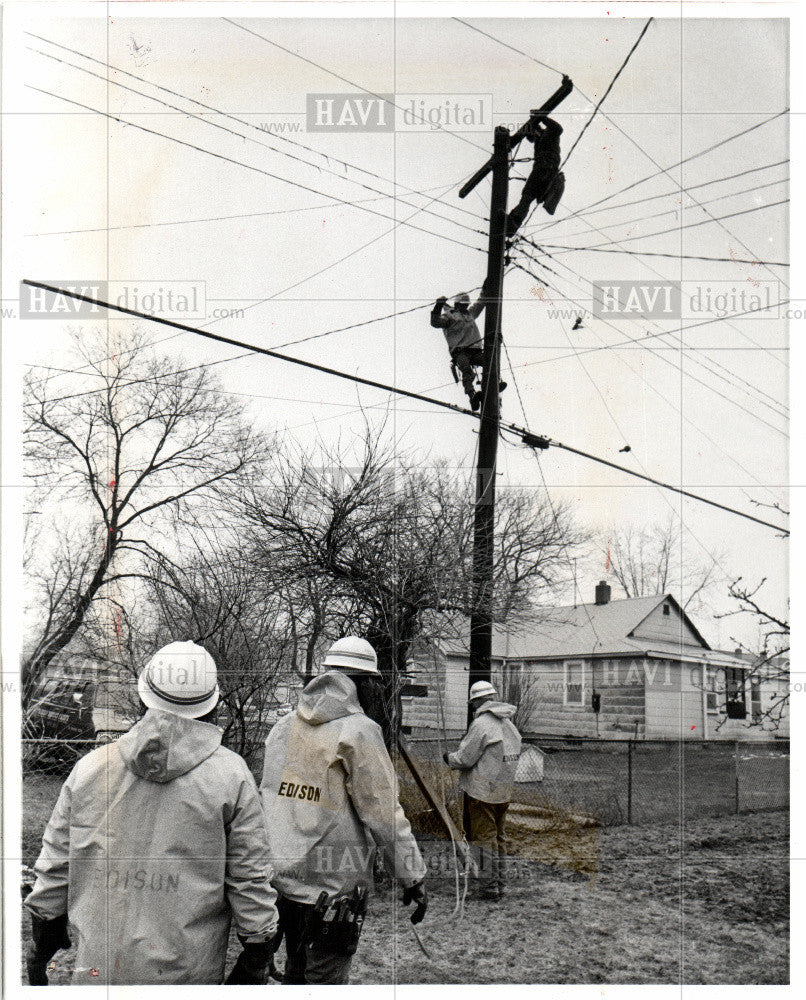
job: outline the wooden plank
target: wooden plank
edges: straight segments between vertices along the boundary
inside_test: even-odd
[[[441,821],[449,837],[453,840],[461,854],[464,861],[468,861],[468,849],[463,835],[458,829],[440,796],[436,792],[411,755],[403,737],[398,736],[397,746],[403,760],[409,769],[417,785],[424,797]]]

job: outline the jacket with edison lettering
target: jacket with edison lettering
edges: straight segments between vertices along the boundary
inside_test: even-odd
[[[37,881],[24,906],[47,921],[67,913],[77,948],[72,984],[220,984],[223,980],[231,922],[246,940],[258,942],[271,939],[278,923],[263,815],[254,780],[243,758],[220,745],[222,733],[216,726],[151,708],[138,724],[116,742],[97,748],[78,762],[65,783],[44,834],[42,851],[35,865]]]
[[[490,803],[502,803],[511,801],[514,778],[521,747],[521,736],[511,720],[516,710],[515,706],[491,700],[483,703],[477,710],[474,719],[456,751],[448,754],[449,767],[460,770],[459,787],[473,798]]]
[[[279,720],[267,736],[261,792],[275,876],[272,883],[285,898],[304,903],[315,903],[323,890],[332,895],[351,892],[356,885],[370,885],[376,845],[382,849],[389,866],[405,888],[425,877],[426,869],[409,824],[398,801],[395,772],[378,725],[365,715],[359,704],[354,683],[342,671],[327,671],[310,682],[302,692],[297,710]]]

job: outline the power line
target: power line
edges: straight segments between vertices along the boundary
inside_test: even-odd
[[[685,206],[681,203],[674,207],[648,215],[626,219],[621,219],[608,223],[603,223],[597,227],[597,232],[646,222],[650,220],[672,214],[679,215],[696,207],[704,208],[708,205],[738,197],[743,194],[754,193],[778,185],[788,183],[790,179],[789,176],[763,184],[713,197],[701,202]],[[587,230],[568,233],[563,233],[562,239],[568,239],[580,236],[588,236],[590,232],[590,225]]]
[[[228,18],[222,18],[223,21],[295,57],[347,84],[384,102],[389,103],[398,110],[403,110],[388,99],[388,95],[384,96],[373,91],[298,53],[263,35],[256,31]],[[460,134],[438,124],[438,130],[443,132],[486,152],[484,147]],[[418,114],[417,117],[426,124],[432,127],[432,124]]]
[[[715,217],[681,225],[664,230],[646,234],[623,237],[617,240],[608,241],[588,247],[566,247],[565,250],[594,250],[611,245],[624,243],[639,239],[646,239],[656,236],[674,233],[708,224],[712,222],[719,222],[726,219],[748,214],[789,203],[790,199],[786,198],[772,203],[761,205]],[[641,251],[635,251],[639,256]],[[759,260],[752,263],[761,263]]]
[[[764,346],[734,324],[728,321],[732,317],[727,316],[722,318],[726,325],[732,329],[745,339],[756,347],[768,353],[772,350]],[[554,261],[555,257],[539,245],[529,238],[524,236],[520,238],[543,254],[544,254]],[[582,280],[585,280],[581,274],[573,269],[564,261],[558,259],[557,263]],[[534,258],[527,254],[530,260],[542,267],[556,274],[552,269],[548,268],[542,261],[538,261]],[[663,280],[668,280],[661,273],[654,268],[650,266],[650,270],[656,275]],[[642,252],[625,250],[624,253],[633,253],[640,257],[648,256]],[[775,358],[779,363],[784,364],[776,355],[771,353],[771,356]],[[522,245],[517,248],[523,252]]]
[[[790,263],[784,262],[768,261],[726,257],[717,257],[687,254],[640,251],[615,247],[598,246],[582,248],[551,244],[542,244],[541,246],[550,249],[565,251],[585,250],[583,252],[591,252],[617,254],[624,254],[643,257],[656,257],[677,260],[693,260],[707,262],[714,262],[749,265],[766,265],[780,267],[789,267]]]
[[[671,191],[653,195],[588,211],[580,210],[572,215],[550,220],[537,228],[543,230],[554,226],[575,217],[582,218],[587,215],[616,210],[664,198],[668,198],[678,194],[721,183],[765,170],[789,164],[789,158],[721,177],[686,186],[682,192]]]
[[[653,18],[649,18],[644,26],[637,39],[630,50],[608,86],[602,97],[599,101],[563,160],[560,169],[566,164],[575,149],[579,143],[607,97],[641,41],[653,20]]]
[[[156,97],[116,80],[111,80],[91,70],[37,49],[29,50],[62,64],[78,70],[104,82],[111,83],[120,88],[176,111],[184,117],[188,117],[222,130],[241,139],[247,139],[261,146],[313,169],[333,175],[342,180],[347,180],[383,198],[390,198],[401,201],[405,205],[416,208],[417,206],[394,194],[381,191],[377,188],[341,174],[327,167],[320,167],[297,155],[281,150],[267,142],[255,139],[199,115],[185,110]],[[420,210],[437,218],[455,225],[474,234],[485,235],[483,231],[467,225],[459,220],[442,215],[428,208]]]
[[[678,190],[682,192],[685,190],[681,184],[671,175],[670,170],[674,168],[666,168],[662,167],[649,152],[628,133],[615,121],[607,115],[603,115],[623,136],[629,140],[632,145],[636,148],[654,164],[659,169],[658,173],[662,173],[666,174],[669,178],[676,186]],[[741,239],[734,234],[720,221],[720,227],[730,236],[737,241],[748,254],[752,257],[758,257]],[[488,35],[492,40],[498,42],[503,45],[509,48],[513,48],[515,52],[516,51],[535,62],[539,63],[539,60],[534,59],[534,57],[530,56],[526,53],[507,45],[499,40],[490,35]],[[586,210],[599,204],[604,201],[606,201],[613,197],[622,192],[614,192],[598,202],[595,202],[593,206],[588,205]],[[577,89],[579,92],[585,99],[590,101],[591,99],[584,94],[578,87]],[[711,150],[716,148],[723,143],[717,143],[708,150],[703,152],[710,152]],[[785,109],[785,111],[780,113],[772,118],[780,117],[783,114],[787,113],[789,109]],[[695,156],[687,158],[688,160],[693,159],[700,155],[704,155],[704,153],[696,154]],[[530,214],[529,218],[533,215],[535,210],[537,206],[535,206]],[[749,131],[752,131],[753,127],[751,128],[740,134],[745,134]],[[626,188],[620,190],[622,191],[626,190],[635,185],[630,185]],[[595,114],[602,102],[600,101],[594,113]],[[777,280],[781,280],[777,275],[773,275]],[[689,194],[689,198],[690,197],[696,202],[695,198]],[[577,143],[581,137],[581,135],[577,138]],[[730,139],[738,137],[739,136],[734,136]],[[639,181],[637,183],[641,183],[644,181]],[[774,272],[770,271],[771,275]],[[724,141],[731,141],[729,139]],[[643,180],[649,179],[648,177]],[[705,211],[709,211],[706,208]],[[558,222],[563,220],[557,220]],[[680,164],[674,165],[679,166]],[[658,174],[652,175],[657,176]],[[576,144],[574,142],[574,147]],[[708,214],[710,215],[710,211]],[[571,216],[567,216],[566,218]]]
[[[255,124],[177,91],[171,89],[89,55],[81,51],[43,37],[31,32],[26,32],[29,36],[88,60],[114,72],[123,74],[133,79],[223,117],[227,118],[256,131],[265,138],[266,132]],[[273,138],[302,149],[323,159],[328,163],[334,162],[347,170],[355,171],[401,188],[408,193],[417,194],[421,193],[395,180],[369,170],[361,166],[326,153],[280,133],[271,133]],[[485,217],[453,203],[440,201],[444,206],[485,221]],[[337,175],[343,179],[358,183],[347,175]],[[281,153],[278,148],[264,143],[267,147]],[[309,163],[317,170],[325,169]]]
[[[616,356],[634,375],[638,375],[646,386],[675,411],[688,424],[743,473],[760,486],[766,488],[757,478],[751,470],[747,468],[733,456],[728,453],[704,430],[700,424],[690,419],[677,404],[667,398],[657,387],[652,380],[648,380],[638,373],[623,356],[623,352],[617,352]],[[609,343],[600,348],[589,348],[554,359],[546,359],[541,362],[532,362],[531,365],[547,363],[552,360],[561,360],[611,348]],[[607,325],[621,335],[621,331],[610,322],[600,317]],[[658,356],[659,360],[669,363],[661,353],[654,351],[649,352]],[[551,288],[563,298],[567,298],[558,288]],[[523,367],[531,366],[528,364]]]
[[[664,174],[668,176],[670,171],[701,157],[780,118],[790,112],[788,108],[775,114],[696,153],[682,159],[666,167],[661,167],[653,173],[645,176],[594,202],[559,219],[553,220],[547,224],[547,228],[589,212],[594,208],[620,195]],[[682,188],[674,178],[670,178],[677,186],[680,191],[686,193],[690,189]]]
[[[744,412],[778,433],[785,435],[786,432],[771,424],[762,417],[757,414],[747,410],[747,407],[735,399],[726,395],[713,386],[704,382],[691,372],[687,371],[683,373],[689,378],[697,382],[724,400],[738,407]],[[721,379],[734,388],[738,388],[748,394],[733,382],[729,379],[705,365],[703,361],[695,355],[692,360],[698,364],[711,374]],[[752,401],[767,407],[776,415],[785,420],[788,419],[787,415],[775,406],[763,399],[759,398]],[[649,335],[653,337],[670,336],[676,336],[676,331],[659,331],[658,333]],[[739,378],[735,373],[718,362],[712,360],[712,363],[722,368],[735,378]],[[668,365],[676,367],[672,361],[661,354],[657,356]],[[761,395],[765,395],[758,387],[746,382],[744,383]],[[647,338],[629,338],[626,343],[633,344]],[[579,352],[574,349],[573,356],[578,358],[580,354],[588,353],[590,349]],[[606,350],[620,345],[606,345]],[[650,348],[651,353],[657,353]],[[558,289],[553,289],[561,294]],[[779,401],[773,400],[773,404]],[[618,329],[609,324],[614,329]],[[565,357],[571,357],[570,354]],[[537,276],[531,275],[536,278]]]
[[[311,206],[299,206],[290,208],[201,218],[163,221],[60,231],[24,234],[30,238],[37,238],[61,235],[71,235],[118,231],[198,224],[222,221],[230,221],[304,212],[329,210],[339,206],[331,201]],[[445,190],[445,184],[434,187],[413,192],[424,197],[435,191]],[[356,203],[380,201],[392,196],[380,195],[360,199],[356,199]]]
[[[275,351],[160,317],[144,313],[40,282],[25,279],[23,284],[59,295],[64,295],[74,299],[149,321],[198,336],[245,349],[251,353],[260,354],[336,377],[430,404],[478,419],[478,415],[462,407],[394,386],[279,353]],[[525,428],[512,424],[504,424],[501,429],[519,436],[524,444],[541,449],[553,447],[575,454],[687,497],[787,534],[786,529],[750,514],[640,473],[611,461],[546,437],[533,435]]]
[[[366,207],[362,203],[341,198],[250,164],[240,161],[189,142],[120,118],[112,114],[32,85],[27,85],[30,89],[102,116],[118,123],[167,140],[216,158],[312,193],[326,197],[349,207],[356,207],[372,215],[394,222],[398,225],[405,225],[420,232],[443,239],[467,249],[475,250],[484,253],[482,249],[455,239],[447,235],[431,231]]]

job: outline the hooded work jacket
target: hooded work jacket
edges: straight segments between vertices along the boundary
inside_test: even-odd
[[[274,933],[277,919],[263,814],[254,780],[242,758],[220,745],[221,731],[212,725],[153,709],[118,741],[94,750],[78,762],[65,783],[44,834],[42,851],[36,864],[37,882],[25,905],[47,921],[67,912],[77,950],[73,983],[152,984],[222,984],[231,918],[240,934],[252,941],[263,941]]]
[[[492,803],[502,803],[511,801],[513,783],[521,746],[521,736],[511,720],[516,710],[515,706],[495,701],[487,701],[480,706],[467,732],[456,751],[448,755],[448,762],[451,767],[462,771],[458,786],[470,796],[481,801]]]
[[[405,888],[424,878],[427,872],[411,829],[397,798],[395,770],[382,739],[381,728],[362,712],[353,680],[339,671],[327,671],[306,685],[296,711],[280,719],[267,736],[261,791],[275,876],[273,883],[282,895],[297,902],[315,903],[323,890],[330,896],[350,892],[357,885],[367,886],[371,881],[375,847],[381,846],[390,868]]]
[[[482,296],[465,311],[455,308],[446,307],[444,312],[435,305],[431,315],[431,326],[442,329],[451,355],[460,350],[478,348],[483,348],[483,341],[478,327],[475,321],[486,305],[486,299]]]

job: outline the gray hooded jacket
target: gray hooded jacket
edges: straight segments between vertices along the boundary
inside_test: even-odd
[[[327,671],[310,682],[303,690],[297,710],[278,721],[267,737],[261,791],[275,872],[274,885],[287,899],[314,904],[323,890],[332,895],[350,892],[356,886],[370,884],[376,844],[382,848],[389,866],[405,888],[425,877],[426,869],[409,824],[398,801],[396,775],[379,726],[362,712],[352,680],[341,671]]]
[[[42,851],[36,864],[37,882],[25,905],[46,921],[67,913],[77,948],[73,984],[220,984],[223,980],[231,918],[239,934],[252,941],[267,940],[274,932],[277,920],[263,815],[254,779],[240,756],[220,746],[221,731],[213,725],[152,709],[120,740],[92,751],[78,762],[65,783],[44,834]]]
[[[516,710],[515,706],[495,701],[487,701],[480,706],[467,732],[456,751],[448,755],[448,762],[451,767],[462,771],[459,780],[459,787],[473,798],[490,803],[502,803],[511,801],[514,778],[521,747],[521,737],[511,719]]]

